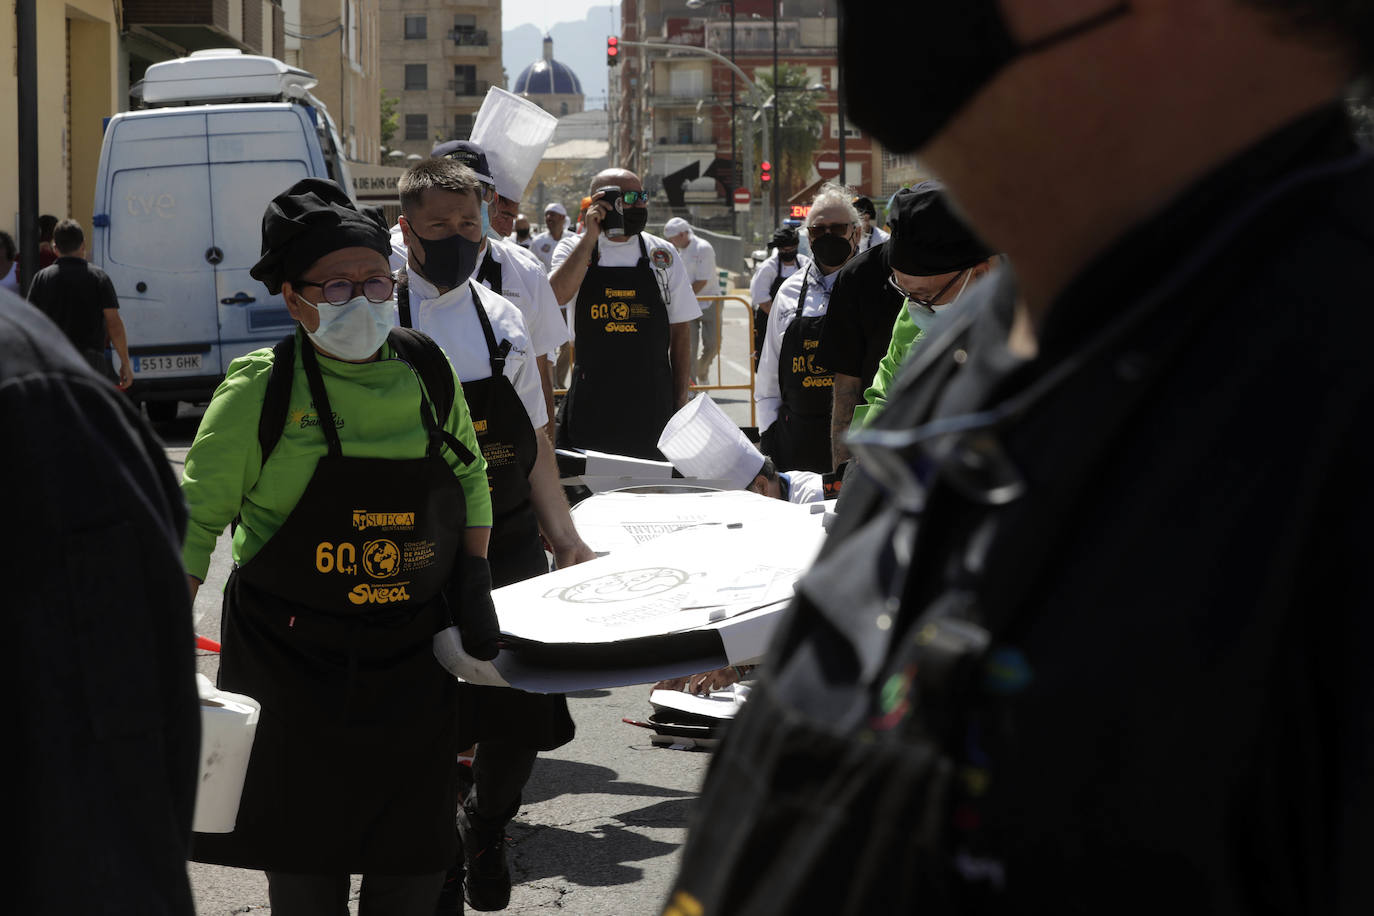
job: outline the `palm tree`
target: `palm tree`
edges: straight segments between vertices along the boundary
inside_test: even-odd
[[[785,176],[782,191],[789,197],[806,185],[813,166],[813,157],[820,144],[824,126],[824,117],[816,105],[816,92],[808,86],[805,67],[789,64],[779,68],[779,92],[774,89],[771,71],[760,73],[756,81],[765,99],[771,96],[778,107],[778,136],[766,151],[759,147],[762,136],[772,130],[772,110],[766,109],[760,113],[741,105],[737,117],[737,131],[740,137],[749,137],[754,144],[756,162],[772,159],[776,153],[777,161],[773,162],[775,175]],[[758,122],[768,119],[766,128]]]

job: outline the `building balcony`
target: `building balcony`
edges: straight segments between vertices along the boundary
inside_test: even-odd
[[[455,47],[470,48],[485,48],[489,46],[488,30],[452,29],[449,34]]]
[[[453,92],[456,97],[463,99],[475,98],[480,100],[486,96],[491,83],[484,81],[469,81],[449,80],[448,85],[449,90]]]

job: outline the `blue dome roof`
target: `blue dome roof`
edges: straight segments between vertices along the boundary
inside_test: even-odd
[[[574,72],[566,65],[553,59],[552,54],[552,39],[546,38],[544,42],[544,57],[524,69],[514,81],[512,91],[520,95],[583,94],[580,81]]]

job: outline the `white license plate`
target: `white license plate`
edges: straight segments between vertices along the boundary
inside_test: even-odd
[[[168,354],[170,355],[138,356],[135,361],[135,373],[142,375],[176,374],[191,371],[199,371],[202,367],[202,354]]]

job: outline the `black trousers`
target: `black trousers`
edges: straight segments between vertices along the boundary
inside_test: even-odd
[[[274,916],[348,916],[348,900],[351,875],[308,875],[266,872],[269,886],[269,903]],[[364,875],[360,892],[359,916],[433,916],[445,875],[443,871],[431,874],[417,875]]]
[[[523,788],[529,777],[538,752],[531,747],[505,739],[485,739],[478,743],[473,762],[474,785],[468,794],[465,804],[469,811],[475,811],[483,821],[505,824],[518,812]]]

